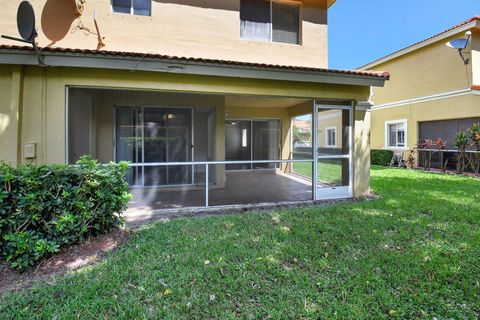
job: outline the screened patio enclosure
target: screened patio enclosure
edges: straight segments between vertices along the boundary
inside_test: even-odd
[[[68,91],[67,115],[68,119],[67,156],[69,163],[74,163],[85,153],[102,162],[117,161],[128,161],[130,167],[126,177],[134,197],[129,206],[133,210],[151,210],[173,208],[316,200],[353,197],[353,134],[354,108],[349,101],[322,101],[321,99],[232,95],[201,94],[197,93],[70,87]],[[310,145],[295,145],[295,121],[298,117],[311,124],[306,134],[310,136]]]

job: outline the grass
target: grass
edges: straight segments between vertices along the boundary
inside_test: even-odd
[[[318,178],[320,182],[324,182],[331,185],[337,185],[341,184],[342,178],[342,167],[340,162],[333,162],[327,160],[323,161],[318,161]],[[304,162],[300,163],[293,163],[293,171],[298,174],[308,177],[312,177],[312,163]]]
[[[52,284],[40,284],[23,292],[6,294],[0,305],[0,318],[87,319],[107,318],[126,319],[233,318],[314,319],[323,318],[356,319],[378,318],[477,319],[480,315],[480,181],[475,179],[396,169],[373,168],[372,189],[383,197],[379,200],[339,205],[318,209],[295,209],[278,212],[177,220],[155,224],[138,231],[127,243],[101,263],[58,279]]]

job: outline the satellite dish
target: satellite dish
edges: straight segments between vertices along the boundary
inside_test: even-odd
[[[446,45],[451,48],[456,49],[466,49],[467,45],[468,45],[469,39],[461,38],[460,39],[456,39],[449,42]]]
[[[31,42],[36,37],[35,24],[35,15],[33,7],[29,1],[22,1],[18,7],[17,16],[17,25],[19,33],[24,40]]]
[[[446,46],[454,49],[458,50],[459,54],[463,61],[465,65],[469,64],[470,60],[470,59],[465,57],[464,55],[464,51],[467,47],[470,41],[472,35],[471,31],[467,31],[466,34],[467,38],[459,38],[446,43]]]
[[[39,49],[37,45],[35,40],[37,36],[37,33],[35,29],[35,14],[32,6],[29,1],[22,1],[19,6],[17,12],[17,25],[19,33],[22,39],[6,35],[1,35],[1,39],[2,38],[25,43],[29,43],[33,48],[37,56],[38,61],[40,66],[45,66],[44,59],[41,53],[41,49]]]

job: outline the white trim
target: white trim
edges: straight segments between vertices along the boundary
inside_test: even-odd
[[[411,46],[401,49],[398,51],[364,65],[357,68],[357,70],[370,69],[376,66],[404,55],[424,47],[435,43],[471,29],[477,27],[477,19],[465,25],[432,37],[428,39],[421,41]]]
[[[384,149],[400,150],[404,150],[407,149],[408,141],[408,123],[407,119],[399,119],[397,120],[391,120],[385,121],[384,142]],[[389,143],[389,126],[395,124],[403,124],[404,126],[404,134],[405,146],[390,146]]]
[[[467,95],[471,94],[480,95],[480,91],[476,90],[468,89],[459,90],[441,93],[433,95],[420,97],[404,100],[383,104],[377,105],[372,108],[373,111],[378,110],[391,108],[420,103],[456,97]]]
[[[329,127],[325,127],[325,142],[324,146],[326,147],[330,147],[337,148],[337,127],[335,126],[331,126]],[[329,140],[328,134],[329,130],[334,130],[335,135],[334,144],[332,145],[328,144]]]

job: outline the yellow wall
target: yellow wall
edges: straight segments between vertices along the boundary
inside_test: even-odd
[[[370,194],[370,136],[371,116],[371,112],[360,111],[356,111],[354,118],[354,182],[353,189],[354,197],[358,198]]]
[[[167,55],[192,57],[315,67],[327,67],[327,17],[326,0],[302,0],[302,40],[301,45],[295,45],[245,40],[240,38],[240,17],[239,12],[240,0],[152,0],[152,17],[112,13],[109,0],[87,0],[84,13],[80,18],[75,13],[74,0],[32,0],[37,17],[38,41],[40,46],[65,47],[88,49],[97,49],[97,35],[78,28],[81,23],[92,32],[96,32],[93,20],[93,12],[95,11],[101,34],[105,37],[105,50],[166,54]],[[18,36],[16,21],[17,8],[21,0],[3,1],[0,13],[0,29],[4,35]],[[0,44],[17,44],[19,43],[0,38]]]
[[[464,34],[459,34],[448,39],[443,40],[433,44],[371,68],[374,70],[386,70],[391,74],[390,81],[386,81],[384,88],[374,88],[374,95],[373,100],[376,105],[437,94],[471,87],[472,71],[472,64],[465,67],[457,51],[446,46],[446,42],[462,36]]]
[[[18,144],[19,118],[20,114],[19,105],[17,102],[18,98],[11,95],[15,93],[14,87],[18,87],[18,79],[14,79],[14,75],[19,73],[18,66],[15,71],[13,67],[0,65],[0,91],[2,94],[2,98],[0,102],[0,159],[12,163],[16,163],[18,158],[17,157]]]
[[[13,69],[18,70],[15,82],[12,82],[12,67],[1,67],[0,72],[0,91],[5,92],[16,92],[13,88],[17,82],[17,98],[7,95],[0,101],[0,114],[2,121],[2,147],[0,154],[0,160],[27,162],[23,155],[23,144],[28,143],[38,144],[36,163],[66,163],[66,132],[67,128],[66,115],[66,90],[67,86],[83,87],[116,88],[178,92],[253,95],[267,97],[314,98],[350,100],[367,100],[370,92],[368,87],[259,80],[213,77],[192,76],[177,74],[119,71],[92,69],[24,67]],[[290,156],[290,130],[291,116],[296,113],[297,108],[264,108],[228,106],[217,109],[217,134],[219,138],[217,153],[221,160],[223,156],[224,118],[226,113],[231,117],[272,117],[282,119],[282,157],[287,160]],[[365,171],[369,164],[364,162],[356,162],[356,170],[363,173],[364,177],[358,179],[360,184],[368,180],[368,171]],[[99,126],[95,131],[96,136],[110,137],[112,133],[112,128]],[[112,154],[111,146],[103,148],[97,144],[96,149],[98,153]],[[107,118],[112,119],[111,113],[103,112],[98,115],[108,124]],[[366,135],[360,139],[362,144],[368,143]],[[20,123],[16,122],[16,114],[21,114]],[[7,135],[13,139],[4,139]],[[21,140],[16,143],[16,137]],[[14,134],[19,130],[19,135]],[[358,121],[363,124],[363,120]]]
[[[480,117],[480,95],[467,95],[463,96],[427,102],[380,110],[374,110],[372,113],[372,149],[381,149],[385,147],[385,121],[407,119],[407,140],[408,147],[414,147],[418,142],[418,123],[424,121],[429,121]],[[447,141],[448,146],[452,147],[453,141]]]
[[[341,149],[343,141],[342,140],[342,110],[328,110],[319,112],[318,131],[318,148],[337,148]],[[336,147],[327,146],[326,130],[331,127],[334,127],[336,130]]]
[[[478,31],[473,30],[473,37],[467,52],[473,50],[472,58],[470,64],[465,66],[457,51],[446,46],[446,42],[464,36],[463,32],[379,65],[371,69],[386,70],[390,72],[391,78],[383,88],[374,88],[373,102],[375,103],[371,119],[372,149],[380,149],[385,148],[385,122],[407,119],[407,145],[410,149],[418,143],[418,123],[422,121],[429,121],[476,117],[480,116],[480,95],[468,94],[431,100],[424,98],[442,94],[449,93],[461,90],[469,90],[476,81],[480,81],[480,36]],[[418,101],[411,101],[403,102],[412,99],[421,99]],[[389,107],[383,104],[394,104]]]

